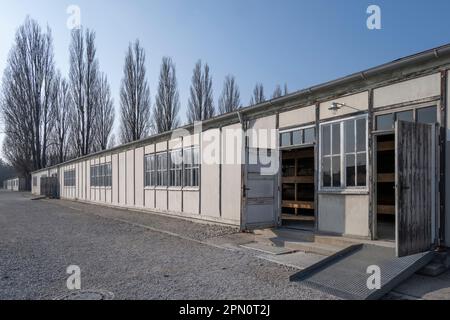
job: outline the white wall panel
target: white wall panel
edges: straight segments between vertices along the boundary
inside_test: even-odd
[[[134,150],[128,150],[126,153],[126,204],[129,206],[134,206],[135,199],[134,198],[134,190],[135,174],[134,169],[135,165],[134,158]]]
[[[300,126],[308,123],[315,122],[316,114],[316,109],[315,105],[310,105],[312,106],[303,107],[289,111],[280,113],[279,116],[279,127],[280,129],[289,127]]]
[[[112,203],[114,204],[118,204],[119,202],[119,165],[118,161],[119,158],[117,154],[113,154],[112,157]]]
[[[167,205],[167,190],[165,189],[157,189],[155,190],[156,202],[156,209],[159,210],[166,211],[168,210]]]
[[[414,79],[383,87],[374,90],[374,107],[377,108],[385,106],[407,102],[440,95],[440,73],[434,74]]]
[[[369,100],[369,96],[368,91],[355,94],[341,97],[331,100],[320,103],[320,119],[322,120],[344,115],[348,115],[357,112],[355,109],[362,111],[368,110]],[[329,109],[333,101],[334,102],[345,104],[350,107],[343,107],[335,112]]]
[[[144,205],[144,148],[136,148],[135,153],[135,205],[139,207],[143,207]]]
[[[184,190],[183,193],[183,212],[190,214],[198,214],[199,212],[199,191],[190,191]]]
[[[124,205],[127,203],[125,201],[126,197],[126,168],[125,164],[126,160],[125,152],[121,152],[119,155],[119,204]]]

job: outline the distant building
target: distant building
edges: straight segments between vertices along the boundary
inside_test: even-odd
[[[3,181],[3,188],[8,190],[15,191],[25,191],[26,189],[26,180],[27,179],[23,178],[15,177],[17,178],[13,178],[6,180]]]

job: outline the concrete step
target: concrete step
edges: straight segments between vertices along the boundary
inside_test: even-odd
[[[347,238],[340,236],[334,236],[326,235],[316,234],[314,238],[317,243],[336,246],[340,246],[343,247],[353,245],[359,243],[361,243],[361,240],[357,239],[353,239]]]
[[[288,239],[279,237],[272,240],[276,245],[283,246],[290,249],[307,253],[313,253],[328,256],[332,255],[346,248],[346,246],[339,246],[319,243],[315,242],[307,241],[301,241]]]
[[[314,233],[309,231],[296,230],[285,228],[272,228],[268,229],[259,229],[253,231],[257,238],[262,239],[283,238],[302,241],[314,241]]]

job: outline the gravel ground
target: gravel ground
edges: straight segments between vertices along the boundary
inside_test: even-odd
[[[333,299],[334,297],[287,281],[293,270],[258,258],[243,251],[231,251],[203,244],[198,241],[234,232],[235,230],[225,227],[195,223],[178,219],[65,201],[31,201],[27,194],[0,191],[0,299],[53,299],[71,293],[66,287],[66,268],[70,265],[78,265],[81,269],[81,285],[83,290],[112,292],[115,299]],[[170,232],[178,233],[182,236],[173,236]],[[157,232],[158,227],[166,232]],[[149,225],[151,229],[142,226]]]

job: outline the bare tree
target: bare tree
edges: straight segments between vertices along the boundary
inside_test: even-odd
[[[73,137],[78,155],[85,155],[93,150],[93,135],[95,123],[96,105],[97,94],[96,90],[99,75],[98,66],[98,61],[96,57],[95,38],[95,33],[87,29],[84,36],[81,28],[73,31],[70,49],[70,67],[69,76],[71,92],[74,106],[75,106],[76,113],[72,118]]]
[[[116,140],[116,136],[115,133],[112,133],[109,139],[108,146],[107,148],[109,149],[115,147],[117,144]]]
[[[188,104],[187,117],[189,123],[193,123],[195,121],[205,120],[214,116],[215,111],[213,101],[212,78],[211,78],[208,64],[205,64],[202,72],[202,63],[200,59],[196,64],[193,72],[192,81],[190,89],[190,96]]]
[[[282,96],[283,94],[283,92],[280,85],[277,85],[274,90],[273,94],[272,95],[272,99],[278,98]]]
[[[43,32],[37,22],[27,17],[23,25],[18,28],[13,46],[10,51],[3,77],[0,103],[5,130],[4,152],[9,162],[18,170],[20,174],[29,177],[30,171],[47,166],[48,140],[51,128],[52,102],[52,90],[54,89],[55,73],[52,38],[50,28]]]
[[[235,80],[235,77],[231,75],[227,75],[225,79],[222,92],[218,102],[219,110],[220,114],[231,112],[236,110],[241,107],[240,96],[240,92]]]
[[[51,164],[61,163],[69,159],[68,158],[70,147],[70,142],[69,138],[71,133],[70,130],[70,116],[73,112],[72,107],[72,102],[70,94],[70,89],[69,85],[65,79],[62,79],[58,71],[55,83],[55,87],[52,100],[54,105],[53,110],[53,129],[50,140],[51,145],[50,160]]]
[[[154,126],[156,133],[159,133],[169,131],[177,127],[179,123],[177,116],[180,108],[178,88],[177,87],[176,71],[175,66],[170,57],[163,57],[160,70],[158,90],[156,98],[154,113]]]
[[[133,44],[130,43],[125,59],[124,72],[124,76],[122,80],[120,92],[121,114],[121,119],[120,136],[122,143],[138,140],[147,136],[151,127],[150,116],[151,110],[150,91],[146,77],[145,57],[145,53],[138,40]]]
[[[94,144],[95,151],[107,149],[113,126],[115,117],[114,114],[113,97],[112,99],[111,94],[110,87],[108,82],[107,77],[104,73],[101,73],[98,81],[96,90],[97,96],[97,107],[95,115],[95,123]]]
[[[254,88],[253,93],[253,95],[250,101],[250,105],[253,105],[261,103],[265,101],[266,101],[266,99],[264,95],[264,89],[262,84],[261,83],[257,83]]]

